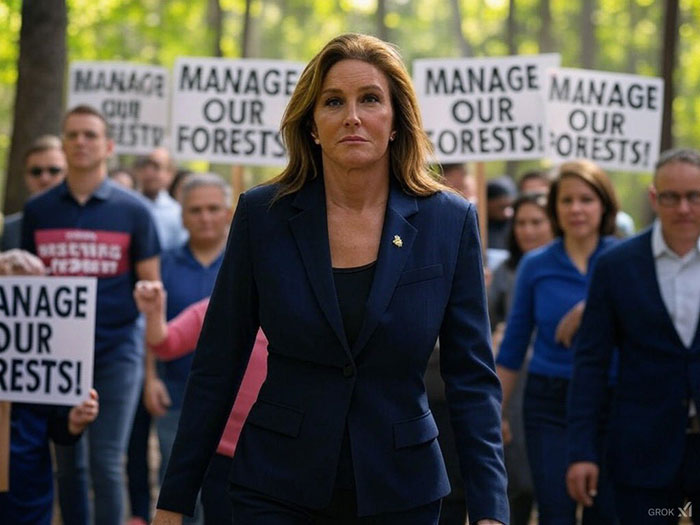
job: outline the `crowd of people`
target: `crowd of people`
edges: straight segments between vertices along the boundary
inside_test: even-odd
[[[673,523],[700,507],[700,329],[700,153],[691,149],[662,152],[648,196],[658,219],[636,236],[605,172],[592,162],[575,159],[550,170],[493,178],[487,184],[487,248],[482,254],[477,225],[475,180],[462,164],[428,167],[430,150],[408,74],[393,46],[364,35],[343,35],[330,41],[302,73],[281,126],[290,162],[279,177],[241,195],[234,212],[232,189],[218,175],[177,171],[166,148],[158,148],[126,168],[107,169],[113,146],[104,117],[89,105],[69,109],[62,123],[62,137],[40,136],[25,154],[25,180],[30,197],[23,212],[4,218],[0,275],[95,275],[98,283],[93,390],[82,405],[62,408],[14,403],[11,411],[10,488],[0,495],[0,523],[51,523],[53,487],[49,441],[54,443],[58,505],[64,525],[203,523],[207,524],[388,523],[463,525],[468,515],[472,523],[528,525],[535,515],[541,525],[576,524],[578,506],[584,525]],[[149,438],[155,432],[161,456],[158,511],[152,517]],[[107,257],[78,258],[56,248],[75,239],[108,246]]]

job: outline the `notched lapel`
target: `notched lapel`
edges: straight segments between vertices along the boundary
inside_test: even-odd
[[[396,183],[392,182],[385,220],[382,232],[374,278],[368,299],[364,320],[359,334],[352,349],[352,355],[356,356],[363,349],[372,333],[376,328],[380,318],[387,308],[403,270],[411,252],[413,243],[417,234],[417,230],[407,219],[418,211],[416,198],[405,194]],[[400,239],[400,243],[395,242],[396,236]]]
[[[293,202],[293,206],[302,211],[289,219],[289,224],[296,242],[311,285],[320,307],[337,336],[348,356],[350,352],[344,330],[340,309],[338,304],[332,272],[324,191],[322,181],[318,177],[301,189]]]

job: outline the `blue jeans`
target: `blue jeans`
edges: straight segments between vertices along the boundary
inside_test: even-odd
[[[523,403],[526,445],[538,506],[540,525],[575,525],[576,502],[568,495],[565,481],[568,464],[566,422],[566,403],[569,381],[566,379],[551,377],[530,373],[527,378]],[[598,486],[598,493],[593,506],[583,510],[583,525],[612,525],[617,523],[612,487],[604,465],[602,465]]]
[[[129,436],[142,383],[143,369],[142,356],[133,350],[133,342],[124,342],[125,348],[114,348],[109,351],[120,356],[107,362],[95,364],[93,384],[99,395],[100,410],[98,418],[90,425],[82,438],[76,445],[67,447],[56,446],[57,477],[62,518],[65,525],[81,525],[90,523],[89,514],[87,472],[88,464],[94,495],[94,523],[102,525],[119,525],[123,524],[124,476],[123,458],[126,452]]]

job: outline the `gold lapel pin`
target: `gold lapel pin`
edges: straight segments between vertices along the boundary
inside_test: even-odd
[[[399,235],[394,235],[394,237],[392,243],[396,246],[400,248],[404,245],[403,244],[402,240]]]

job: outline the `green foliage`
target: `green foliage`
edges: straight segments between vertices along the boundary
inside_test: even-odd
[[[170,68],[177,56],[210,56],[214,47],[213,32],[208,23],[208,0],[67,0],[69,12],[68,49],[70,60],[120,60],[159,64]],[[345,31],[377,33],[376,0],[251,0],[250,56],[307,61],[330,37]],[[597,69],[659,76],[663,25],[663,3],[652,0],[597,0],[593,18],[596,40],[595,65]],[[451,2],[444,0],[387,0],[384,23],[408,65],[414,58],[460,56],[460,48]],[[677,95],[673,105],[675,144],[697,147],[700,142],[700,95],[700,1],[681,0],[678,58],[676,77]],[[460,0],[462,34],[477,56],[507,55],[506,32],[509,0]],[[0,160],[6,157],[9,143],[21,17],[21,0],[0,0],[0,109]],[[581,29],[580,11],[582,0],[549,0],[551,12],[551,31],[555,49],[562,54],[562,64],[567,67],[580,67]],[[515,0],[517,30],[514,36],[516,48],[521,55],[540,52],[539,36],[542,26],[540,11],[542,0]],[[246,0],[218,0],[223,11],[221,48],[224,56],[237,58],[241,53]],[[631,211],[638,223],[645,221],[644,190],[648,177],[612,174],[625,208]],[[269,176],[274,170],[254,169],[246,176],[249,183]],[[489,163],[486,168],[490,176],[502,173],[505,163]],[[535,163],[520,163],[519,172]],[[224,174],[228,168],[215,167]]]

